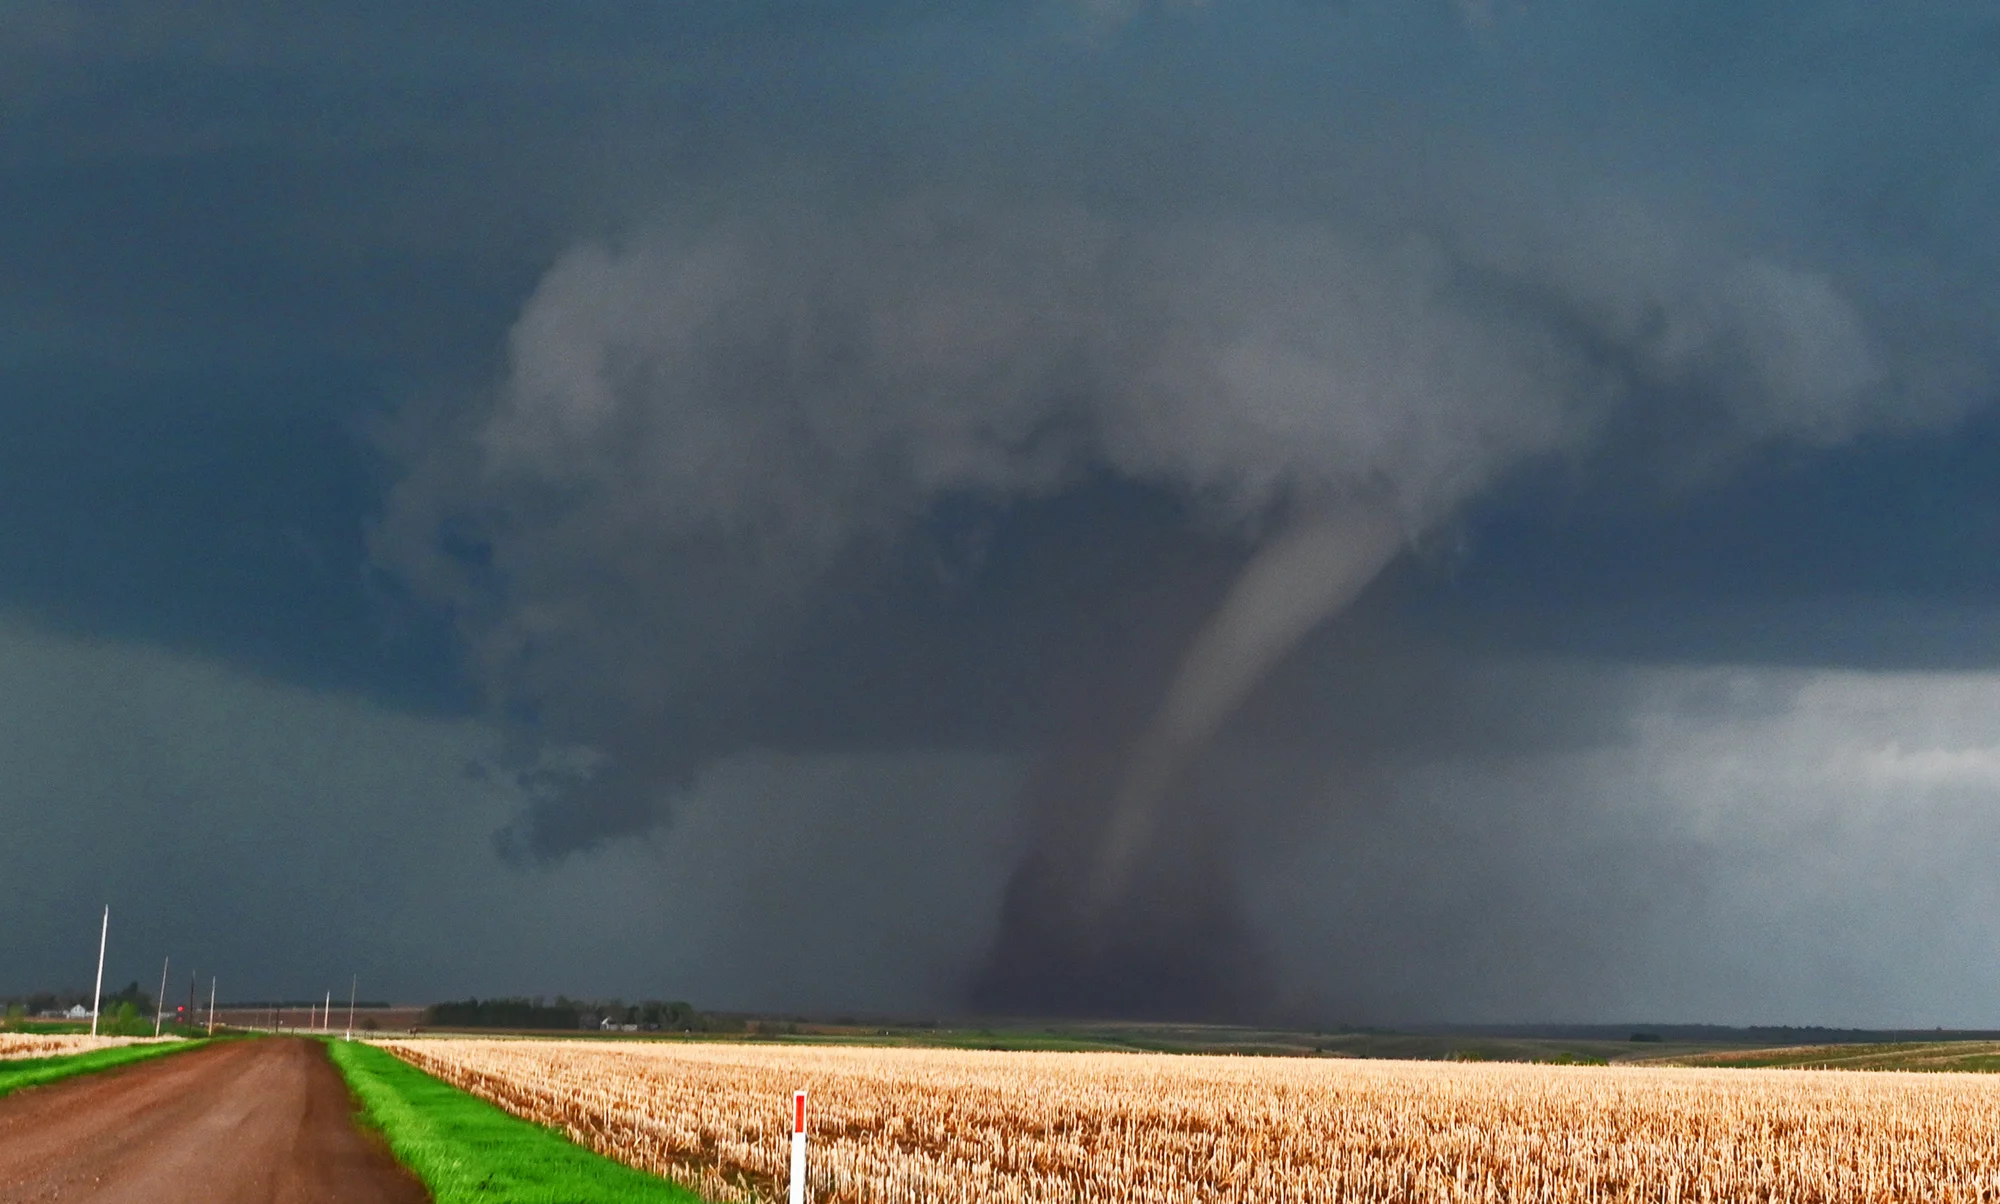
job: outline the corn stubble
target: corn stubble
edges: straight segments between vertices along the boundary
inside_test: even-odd
[[[182,1039],[171,1035],[157,1038],[99,1036],[76,1034],[16,1034],[0,1033],[0,1059],[34,1058],[69,1055],[134,1044],[170,1043]]]
[[[2000,1201],[2000,1078],[1970,1075],[1550,1066],[1145,1055],[442,1039],[382,1043],[421,1068],[622,1161],[683,1180],[717,1201],[783,1198],[792,1090],[811,1092],[811,1198],[819,1204],[1003,1201],[1039,1204],[1087,1202],[1520,1201]]]

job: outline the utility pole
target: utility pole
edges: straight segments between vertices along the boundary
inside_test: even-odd
[[[345,1040],[352,1041],[353,1021],[355,1002],[355,993],[358,986],[358,974],[351,979],[350,1002],[348,1013],[346,1035]]]
[[[103,968],[108,937],[108,903],[104,909],[100,940],[100,952],[93,998],[91,1034],[94,1038],[98,1034]]]
[[[164,1012],[164,991],[167,983],[168,967],[170,963],[170,956],[163,960],[163,967],[156,1007],[156,1016],[155,1037],[160,1036]]]

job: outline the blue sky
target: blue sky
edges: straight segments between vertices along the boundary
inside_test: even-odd
[[[10,700],[1,804],[31,833],[0,867],[24,936],[0,966],[0,990],[81,981],[73,947],[105,896],[135,918],[133,960],[189,946],[250,993],[307,992],[359,962],[397,995],[594,990],[770,1008],[1129,1010],[1164,992],[1192,1010],[1352,1019],[1658,1019],[1994,1025],[1988,847],[2000,516],[1995,201],[2000,17],[1987,6],[1353,3],[749,5],[709,14],[643,5],[98,9],[20,5],[0,23],[0,618]],[[1237,575],[1293,526],[1357,508],[1394,522],[1399,539],[1351,603],[1332,603],[1180,765],[1132,894],[1107,932],[1084,936],[1079,899],[1124,765]],[[758,902],[795,881],[828,901],[812,942]],[[110,874],[68,854],[98,830],[129,843]],[[138,867],[163,850],[182,868],[155,891]],[[274,914],[223,899],[293,894]]]

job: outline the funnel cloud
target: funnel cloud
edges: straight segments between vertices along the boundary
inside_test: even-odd
[[[1394,513],[1358,505],[1301,518],[1260,546],[1189,647],[1166,692],[1158,714],[1130,753],[1115,792],[1095,892],[1100,907],[1124,894],[1133,862],[1146,842],[1160,795],[1170,788],[1181,764],[1199,751],[1272,666],[1316,627],[1353,599],[1385,565],[1404,537]]]

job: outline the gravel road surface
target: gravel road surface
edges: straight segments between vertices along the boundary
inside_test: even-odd
[[[305,1204],[309,1202],[423,1202],[429,1197],[417,1180],[396,1164],[381,1143],[356,1129],[346,1086],[317,1043],[299,1039],[236,1040],[0,1097],[0,1203],[86,1200],[103,1204]]]

